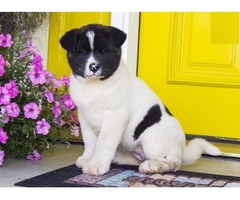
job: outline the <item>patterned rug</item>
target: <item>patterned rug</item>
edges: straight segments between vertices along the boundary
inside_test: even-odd
[[[33,187],[240,187],[240,177],[217,175],[211,174],[182,171],[160,174],[146,175],[138,172],[136,166],[120,165],[116,165],[112,164],[110,172],[100,176],[97,176],[82,174],[81,170],[74,165],[67,166],[32,178],[19,182],[15,184],[16,186]]]

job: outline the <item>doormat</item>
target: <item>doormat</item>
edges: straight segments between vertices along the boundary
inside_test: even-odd
[[[98,176],[83,174],[81,170],[74,165],[67,166],[53,171],[48,172],[38,176],[28,179],[22,181],[15,184],[15,186],[34,187],[240,187],[240,177],[219,175],[203,173],[192,172],[186,171],[170,172],[162,174],[158,174],[146,175],[139,172],[137,166],[122,165],[118,165],[112,164],[110,171],[103,175]]]

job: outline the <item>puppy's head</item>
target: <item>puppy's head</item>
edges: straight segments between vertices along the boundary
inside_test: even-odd
[[[84,78],[105,80],[111,76],[115,72],[118,67],[120,61],[121,55],[121,47],[126,39],[126,34],[122,31],[114,27],[95,24],[91,24],[78,29],[73,29],[67,32],[61,37],[60,42],[61,46],[67,51],[67,58],[70,66],[74,75],[80,76]]]

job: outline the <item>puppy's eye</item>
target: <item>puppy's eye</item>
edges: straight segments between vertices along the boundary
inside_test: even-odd
[[[101,55],[102,54],[104,54],[110,51],[106,50],[108,49],[104,49],[100,50]]]
[[[80,54],[84,54],[83,55],[87,54],[87,50],[83,49],[82,49],[78,50],[79,55]]]

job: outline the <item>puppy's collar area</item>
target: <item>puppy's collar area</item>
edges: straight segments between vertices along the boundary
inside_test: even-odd
[[[103,76],[98,76],[93,74],[91,75],[85,76],[87,75],[83,76],[79,75],[73,72],[72,73],[74,77],[82,82],[82,81],[85,82],[92,82],[99,81],[103,78],[105,77]]]
[[[88,79],[98,79],[100,80],[105,77],[94,74],[90,74],[92,75],[85,75],[85,77],[83,78]]]

